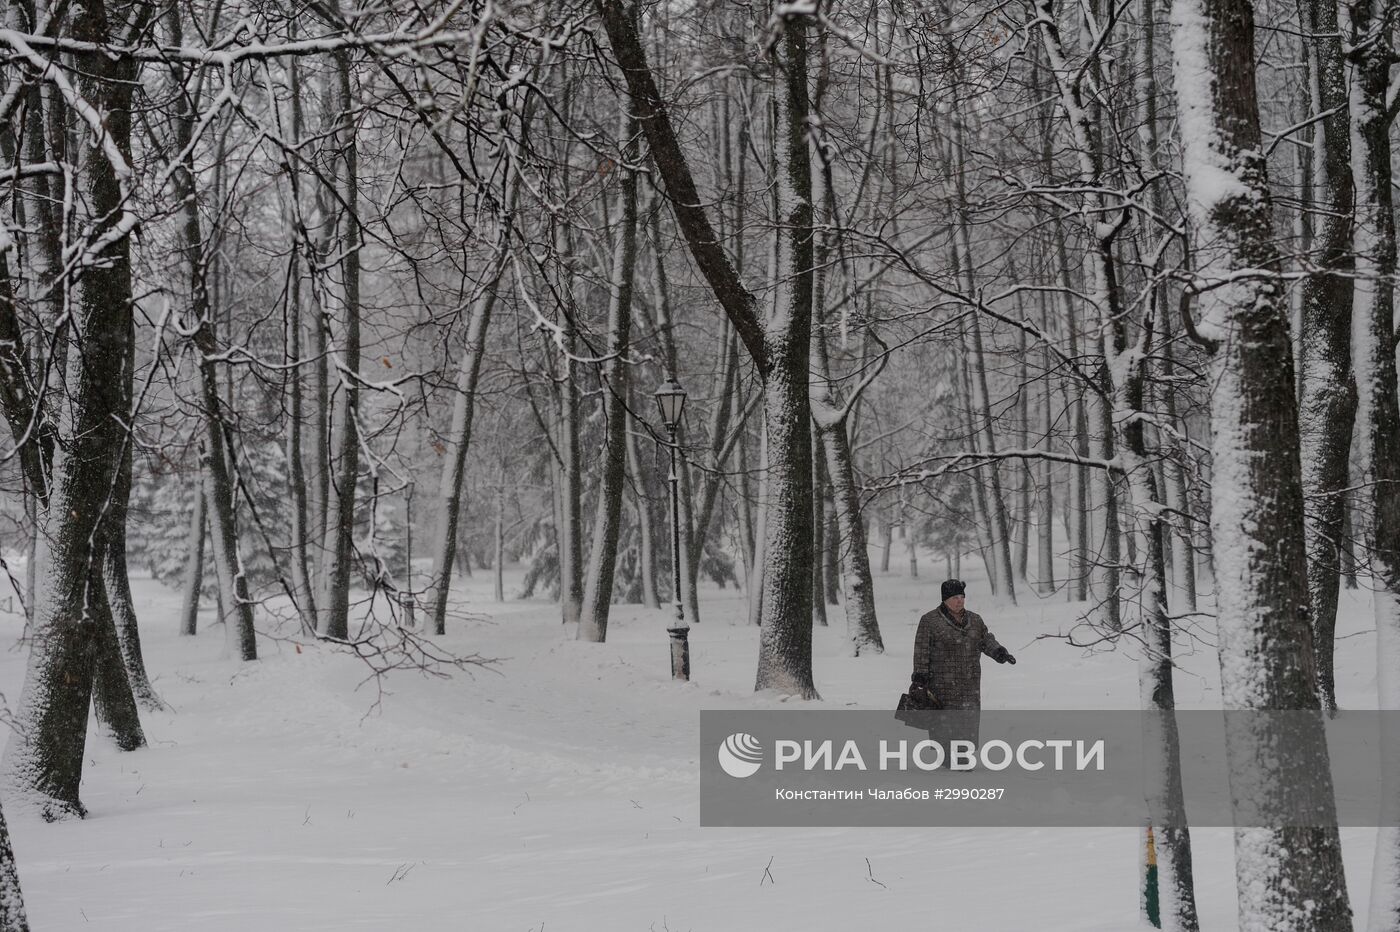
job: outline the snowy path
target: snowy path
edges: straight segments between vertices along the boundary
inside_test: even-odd
[[[697,826],[698,709],[771,707],[779,701],[751,694],[758,632],[743,625],[744,608],[733,591],[707,591],[706,616],[692,632],[693,683],[669,682],[663,615],[618,605],[605,646],[574,643],[547,602],[489,603],[489,579],[477,578],[461,591],[481,620],[452,624],[445,646],[504,659],[498,670],[440,680],[395,673],[380,709],[355,658],[263,640],[263,660],[243,668],[219,659],[223,631],[210,627],[191,640],[173,635],[177,597],[143,579],[136,582],[149,667],[174,711],[145,717],[151,749],[125,755],[94,739],[84,786],[89,819],[55,826],[12,817],[19,868],[35,930],[379,930],[845,930],[870,926],[1063,932],[1131,928],[1136,912],[1137,833],[1111,829],[716,829]],[[1014,668],[985,666],[984,689],[990,708],[1133,708],[1137,697],[1134,664],[1124,654],[1086,652],[1035,636],[1068,627],[1074,615],[1059,601],[1001,610],[973,597],[996,634],[1022,661]],[[846,658],[840,607],[816,634],[814,671],[827,708],[887,708],[906,682],[914,622],[937,583],[891,576],[876,579],[887,655]],[[1195,832],[1196,875],[1204,929],[1235,926],[1231,835],[1226,829]],[[1375,705],[1371,639],[1363,633],[1339,644],[1339,682],[1344,706]],[[1210,707],[1216,694],[1215,656],[1204,644],[1178,679],[1183,706]],[[1364,911],[1373,831],[1344,830],[1349,880],[1359,919]],[[0,689],[13,703],[23,678],[23,652],[0,653]],[[1346,592],[1342,635],[1370,628],[1366,601]],[[5,639],[18,635],[17,618],[3,615]]]

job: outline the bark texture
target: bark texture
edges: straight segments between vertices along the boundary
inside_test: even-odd
[[[1172,44],[1194,262],[1199,284],[1197,333],[1211,345],[1213,479],[1211,509],[1223,704],[1229,710],[1318,710],[1303,537],[1303,506],[1294,377],[1287,313],[1278,279],[1267,275],[1240,275],[1241,271],[1275,268],[1277,263],[1256,93],[1252,5],[1245,0],[1176,0],[1172,8]],[[1244,932],[1345,930],[1352,925],[1337,828],[1236,828],[1236,875],[1239,894],[1239,927]],[[1289,806],[1290,794],[1310,790],[1330,800],[1332,787],[1320,715],[1313,730],[1296,737],[1296,752],[1278,761],[1260,751],[1279,738],[1265,729],[1233,728],[1226,737],[1231,786],[1267,808]]]

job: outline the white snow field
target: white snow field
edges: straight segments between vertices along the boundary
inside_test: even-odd
[[[20,812],[8,813],[33,930],[294,932],[344,929],[599,932],[900,929],[1082,932],[1136,928],[1139,832],[1132,829],[718,829],[698,826],[698,712],[702,709],[781,707],[780,698],[753,694],[758,630],[747,626],[744,598],[733,590],[705,590],[700,624],[691,629],[693,682],[676,685],[669,676],[666,612],[615,605],[605,645],[578,643],[546,600],[492,602],[490,575],[480,573],[459,586],[460,608],[479,617],[450,621],[445,648],[501,658],[496,668],[440,679],[395,672],[380,703],[362,661],[343,653],[261,637],[255,664],[222,660],[223,632],[207,610],[196,638],[175,635],[178,595],[145,579],[135,580],[147,665],[172,711],[144,716],[150,749],[123,754],[93,735],[83,790],[89,818],[50,826]],[[969,603],[1020,661],[1015,667],[984,662],[984,706],[1001,709],[1137,708],[1136,667],[1131,650],[1093,653],[1046,636],[1069,629],[1076,615],[1070,605],[1023,592],[1018,609],[996,605],[980,576],[970,576]],[[894,571],[875,579],[885,655],[850,658],[840,606],[830,610],[831,626],[815,631],[814,674],[823,699],[802,708],[892,708],[908,677],[915,620],[938,601],[941,560],[915,580]],[[1344,591],[1337,685],[1343,707],[1376,707],[1369,594]],[[1203,930],[1236,929],[1231,832],[1197,829],[1192,836]],[[1185,708],[1218,707],[1217,665],[1209,621],[1175,682]],[[1342,830],[1357,925],[1364,920],[1375,830]],[[0,688],[12,707],[22,684],[25,651],[0,651]],[[0,615],[0,638],[10,647],[21,633],[18,614]]]

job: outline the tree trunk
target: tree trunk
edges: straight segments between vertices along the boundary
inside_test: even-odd
[[[289,224],[293,230],[289,276],[288,320],[286,327],[288,368],[285,393],[288,399],[287,444],[288,485],[291,500],[291,539],[292,581],[303,633],[314,634],[317,616],[314,588],[309,574],[312,540],[320,541],[324,534],[324,498],[317,498],[307,480],[304,435],[306,426],[302,342],[303,327],[309,322],[312,331],[319,327],[319,315],[308,312],[303,292],[304,271],[311,273],[314,250],[306,233],[300,201],[301,191],[293,180],[289,198]],[[293,93],[290,97],[292,139],[304,138],[300,95]],[[299,86],[299,63],[294,59],[288,63],[290,85]],[[318,451],[316,475],[323,473],[326,453],[323,445]],[[322,406],[315,409],[316,420],[324,426],[326,408]],[[284,156],[284,168],[290,180],[297,178],[295,172]],[[173,10],[172,19],[179,20],[179,10]],[[324,367],[324,360],[318,357],[315,364]]]
[[[819,556],[825,552],[825,539],[824,489],[829,483],[825,466],[825,452],[820,430],[814,430],[812,435],[813,487],[812,503],[813,519],[813,552]],[[812,583],[813,587],[813,621],[816,626],[829,627],[826,609],[824,572],[825,566],[823,559],[815,559],[813,565]]]
[[[810,410],[826,456],[826,471],[830,479],[839,526],[842,589],[844,597],[848,636],[854,656],[884,651],[876,613],[873,582],[847,430],[848,420],[854,404],[881,370],[883,363],[862,380],[847,400],[840,397],[831,372],[823,308],[818,304],[811,337],[812,377]],[[885,554],[888,558],[890,521],[886,520]]]
[[[889,573],[893,537],[893,519],[889,509],[885,508],[880,514],[881,538],[881,573]]]
[[[214,308],[209,293],[203,233],[201,227],[191,148],[195,118],[181,94],[177,99],[176,141],[179,151],[187,153],[178,177],[183,197],[182,247],[190,267],[191,293],[188,328],[194,331],[193,341],[197,352],[203,434],[200,446],[205,487],[203,491],[209,506],[215,568],[229,615],[225,616],[227,655],[244,660],[256,659],[253,613],[239,555],[236,521],[234,479],[231,473],[216,364],[219,351],[214,330]]]
[[[146,741],[139,717],[139,711],[119,641],[114,614],[114,606],[109,597],[105,579],[95,576],[89,584],[89,610],[93,618],[96,638],[93,673],[93,709],[96,722],[121,751],[130,751],[145,747]]]
[[[827,467],[832,478],[840,534],[842,591],[847,619],[847,633],[852,645],[853,655],[885,652],[877,619],[873,584],[864,529],[860,513],[859,497],[851,465],[851,457],[843,421],[826,430]]]
[[[1253,10],[1247,0],[1175,0],[1171,11],[1176,93],[1179,103],[1184,172],[1197,279],[1200,283],[1198,333],[1212,348],[1210,372],[1213,473],[1211,511],[1223,706],[1242,710],[1319,709],[1310,631],[1295,387],[1287,312],[1276,277],[1238,275],[1240,271],[1277,267],[1255,83]],[[1241,926],[1305,932],[1352,928],[1338,833],[1334,827],[1265,827],[1235,829],[1239,919]],[[1232,793],[1245,793],[1267,813],[1286,811],[1293,793],[1313,791],[1321,800],[1333,798],[1328,754],[1320,715],[1310,730],[1291,736],[1290,754],[1281,758],[1261,751],[1280,737],[1257,725],[1228,728],[1226,749]]]
[[[1341,570],[1343,582],[1346,589],[1351,590],[1357,590],[1359,586],[1357,575],[1357,563],[1355,551],[1356,519],[1355,511],[1350,500],[1350,496],[1346,495],[1347,502],[1344,506],[1343,527],[1343,538],[1341,544]]]
[[[1090,575],[1091,586],[1101,607],[1104,627],[1112,633],[1122,630],[1121,607],[1116,595],[1121,589],[1120,568],[1123,561],[1117,485],[1113,474],[1107,470],[1095,470],[1094,479],[1098,486],[1097,503],[1102,510],[1101,536],[1095,551],[1095,564]],[[1116,451],[1111,403],[1103,396],[1091,396],[1089,407],[1097,428],[1097,438],[1100,458],[1108,462],[1114,458]],[[1106,391],[1109,387],[1110,377],[1106,354],[1097,381]]]
[[[1307,579],[1311,600],[1319,695],[1325,709],[1335,709],[1334,645],[1340,570],[1339,553],[1352,433],[1357,404],[1351,357],[1352,299],[1352,224],[1353,190],[1345,66],[1336,3],[1301,0],[1299,9],[1310,73],[1311,116],[1315,117],[1311,184],[1315,195],[1324,202],[1312,260],[1318,270],[1305,279],[1301,288],[1299,373],[1301,382],[1299,420],[1303,485],[1310,503],[1304,514],[1307,539]]]
[[[314,632],[316,616],[314,593],[308,571],[309,519],[307,485],[304,467],[303,434],[304,425],[303,390],[301,370],[301,338],[303,312],[301,294],[301,272],[297,262],[298,250],[294,245],[288,306],[287,340],[288,378],[285,394],[288,400],[287,439],[288,489],[290,497],[290,552],[292,581],[303,631]]]
[[[1018,491],[1018,514],[1020,526],[1016,541],[1015,566],[1015,577],[1024,584],[1028,582],[1029,544],[1031,536],[1032,516],[1032,499],[1035,483],[1035,478],[1031,461],[1022,462],[1019,472]],[[1018,334],[1018,356],[1019,360],[1018,389],[1020,396],[1018,404],[1020,435],[1020,449],[1031,449],[1032,394],[1028,384],[1028,369],[1029,349],[1027,332],[1023,329]],[[1018,313],[1020,308],[1018,297]]]
[[[1067,595],[1070,602],[1087,601],[1091,565],[1089,468],[1081,465],[1071,465],[1069,469],[1067,505],[1070,564]],[[1057,223],[1055,231],[1057,262],[1060,284],[1059,301],[1071,358],[1079,358],[1078,320],[1070,296],[1073,288],[1064,233]],[[1087,459],[1091,454],[1084,387],[1081,381],[1071,380],[1063,386],[1068,402],[1068,415],[1073,427],[1074,451],[1079,457]]]
[[[905,537],[908,556],[909,574],[911,579],[917,579],[919,575],[918,568],[916,536],[912,531],[912,525],[906,524],[905,528],[906,532]]]
[[[639,543],[639,554],[643,604],[652,608],[661,608],[661,603],[656,584],[657,576],[657,564],[655,550],[655,533],[648,475],[642,472],[636,446],[636,429],[629,429],[626,435],[628,472],[633,476],[634,497],[637,516]],[[634,420],[629,411],[629,422]]]
[[[206,494],[209,500],[212,529],[213,560],[219,583],[225,627],[225,655],[245,661],[257,659],[252,606],[238,551],[238,535],[234,507],[234,481],[229,472],[221,420],[217,407],[220,403],[213,375],[212,347],[199,349],[204,356],[202,364],[206,433],[201,446],[204,474],[207,478]],[[200,327],[201,334],[208,328],[206,324]]]
[[[425,620],[424,630],[436,635],[444,635],[453,566],[457,551],[463,487],[468,453],[470,446],[479,375],[486,350],[486,339],[500,281],[508,256],[507,250],[509,211],[508,206],[499,221],[503,227],[496,244],[496,250],[473,305],[459,367],[451,423],[447,440],[448,450],[443,467],[435,507],[438,520],[434,542],[433,566],[428,603],[430,618]],[[507,195],[507,202],[513,201],[513,196]]]
[[[1397,402],[1394,309],[1396,242],[1392,179],[1391,115],[1386,104],[1391,64],[1396,60],[1393,44],[1395,6],[1384,0],[1354,0],[1347,5],[1356,39],[1351,56],[1354,65],[1350,90],[1351,167],[1355,186],[1355,373],[1358,392],[1358,428],[1366,471],[1362,482],[1368,506],[1364,537],[1371,564],[1375,626],[1379,710],[1400,710],[1400,682],[1394,662],[1400,654],[1400,406]],[[1383,818],[1376,840],[1370,898],[1368,928],[1375,931],[1400,929],[1400,830],[1393,822],[1400,790],[1393,777],[1400,769],[1400,749],[1382,728]]]
[[[762,628],[755,690],[772,689],[819,699],[811,674],[811,488],[809,366],[814,272],[813,189],[808,138],[809,100],[806,17],[794,16],[785,22],[781,42],[774,45],[774,55],[784,87],[776,92],[778,137],[784,145],[783,177],[777,192],[786,235],[780,240],[780,281],[785,283],[776,319],[769,322],[765,334],[767,370],[765,384],[769,492]]]
[[[1054,561],[1054,486],[1052,462],[1048,459],[1041,459],[1039,463],[1037,570],[1037,591],[1042,595],[1052,594],[1056,588]],[[1041,432],[1047,440],[1053,435],[1054,422],[1052,400],[1052,384],[1049,374],[1052,370],[1052,355],[1047,341],[1042,348],[1041,363],[1045,373],[1041,403]],[[1041,327],[1048,335],[1051,325],[1051,314],[1048,300],[1041,294]]]
[[[995,591],[1016,604],[1010,545],[1010,530],[998,464],[994,459],[986,469],[989,480],[987,492],[991,522],[989,530],[992,537],[993,561],[998,577]],[[975,313],[970,317],[973,352],[972,379],[975,416],[980,418],[979,428],[984,438],[983,449],[987,454],[995,456],[996,447],[986,375],[986,368],[980,318]],[[965,251],[965,256],[970,260],[970,252]]]
[[[780,115],[778,138],[784,147],[783,179],[774,191],[784,212],[782,295],[775,316],[765,323],[758,318],[756,297],[743,284],[717,240],[695,188],[693,178],[626,7],[617,0],[596,0],[607,32],[675,214],[693,258],[764,379],[768,458],[767,559],[761,596],[763,616],[756,689],[772,688],[814,699],[817,694],[811,678],[810,488],[811,470],[807,389],[812,287],[812,190],[808,133],[807,16],[799,12],[783,21],[783,35],[774,43],[775,73],[784,85],[775,95]]]
[[[504,602],[504,585],[503,580],[505,553],[504,540],[505,500],[505,477],[503,473],[499,478],[496,493],[496,502],[494,530],[493,567],[493,599],[498,603]]]
[[[130,693],[141,707],[149,711],[158,711],[165,708],[165,704],[155,692],[145,668],[126,563],[126,536],[123,528],[114,519],[112,526],[104,536],[103,571],[103,584],[108,596],[114,628],[113,632],[127,676],[128,682],[124,690]]]
[[[561,619],[563,623],[577,623],[581,616],[583,593],[583,578],[581,527],[581,467],[580,462],[578,392],[572,357],[576,351],[576,334],[572,324],[566,324],[564,357],[561,361],[562,379],[559,386],[560,400],[559,414],[560,428],[559,442],[562,458],[558,489],[560,497],[560,589]]]
[[[37,590],[37,562],[39,531],[40,503],[38,492],[26,489],[24,496],[26,528],[26,559],[24,605],[26,635],[32,622]]]
[[[1147,799],[1158,843],[1159,921],[1163,927],[1182,932],[1198,930],[1190,841],[1183,796],[1178,735],[1176,730],[1170,614],[1167,601],[1161,496],[1148,456],[1144,418],[1147,370],[1152,353],[1157,302],[1150,302],[1139,323],[1135,340],[1130,346],[1119,293],[1110,202],[1103,195],[1103,152],[1096,122],[1086,104],[1080,76],[1096,71],[1099,64],[1075,65],[1067,60],[1052,0],[1039,0],[1037,18],[1042,45],[1059,91],[1059,100],[1085,187],[1083,214],[1096,218],[1089,232],[1092,244],[1086,266],[1101,342],[1100,387],[1104,393],[1096,399],[1101,418],[1103,460],[1121,462],[1128,520],[1128,558],[1120,575],[1116,488],[1113,470],[1100,469],[1106,507],[1104,551],[1109,589],[1101,595],[1112,631],[1122,627],[1121,606],[1125,606],[1144,646],[1139,666],[1140,705],[1143,711],[1165,713],[1149,717],[1144,746]],[[1153,20],[1150,1],[1143,3],[1143,41],[1147,46],[1145,67],[1150,73]]]
[[[757,489],[757,502],[753,551],[750,573],[748,598],[749,624],[755,626],[762,625],[762,612],[764,584],[767,563],[765,556],[767,533],[768,498],[770,485],[766,471],[760,471]],[[760,432],[759,462],[767,462],[768,430],[765,422]]]
[[[183,593],[179,634],[187,636],[196,635],[199,605],[203,583],[204,549],[206,530],[206,503],[205,482],[202,471],[196,474],[196,483],[189,535],[187,539],[184,577],[182,585]]]
[[[322,638],[343,639],[349,638],[349,595],[354,554],[354,524],[359,457],[358,417],[360,348],[361,281],[358,152],[353,114],[354,103],[348,50],[340,50],[333,54],[338,102],[341,110],[334,138],[340,148],[337,182],[340,189],[339,249],[344,257],[340,261],[342,313],[338,366],[343,372],[336,387],[333,414],[333,462],[325,463],[328,477],[326,530],[323,547],[323,592],[318,600],[317,634]]]
[[[103,632],[95,615],[95,590],[101,586],[101,544],[105,502],[120,472],[129,412],[123,388],[133,321],[130,239],[137,217],[126,211],[125,164],[121,176],[111,160],[129,161],[131,64],[98,56],[76,75],[77,91],[103,114],[102,139],[89,126],[78,151],[82,202],[93,216],[98,254],[80,267],[72,286],[72,319],[66,332],[76,345],[66,353],[64,433],[70,439],[46,486],[51,490],[39,550],[39,581],[29,659],[15,717],[17,725],[5,751],[3,767],[12,796],[36,807],[47,821],[85,813],[79,794],[96,655]],[[103,44],[111,42],[105,7],[97,0],[78,2],[70,25],[72,39]]]
[[[626,476],[627,426],[627,404],[629,396],[629,361],[632,295],[637,253],[637,173],[632,167],[637,159],[635,121],[624,114],[620,122],[625,144],[620,186],[621,229],[614,247],[608,327],[608,360],[603,378],[605,433],[601,480],[587,577],[577,638],[600,643],[605,640],[611,602],[622,513],[622,496]]]
[[[1010,530],[1002,488],[999,465],[995,458],[997,451],[986,372],[985,356],[980,315],[975,311],[968,315],[971,340],[971,351],[968,400],[972,433],[969,439],[974,449],[989,456],[990,460],[978,473],[986,477],[988,484],[983,500],[991,549],[992,591],[1016,604],[1011,553]],[[955,115],[953,121],[950,167],[955,181],[954,192],[957,198],[955,227],[956,241],[953,250],[955,266],[951,274],[962,283],[969,297],[976,293],[971,240],[967,215],[967,202],[964,180],[963,128],[961,117]],[[960,321],[959,332],[963,334],[964,324]]]
[[[995,537],[986,488],[982,480],[982,468],[968,473],[968,480],[971,485],[975,541],[985,566],[989,586],[993,596],[998,595],[1001,578],[996,557],[995,542],[987,539]],[[968,362],[967,341],[965,320],[959,319],[957,331],[957,351],[958,387],[961,397],[959,406],[962,416],[962,424],[970,453],[980,454],[974,396]],[[955,267],[960,264],[955,248],[952,253]]]
[[[329,334],[330,321],[328,307],[314,306],[308,320],[309,352],[313,361],[312,380],[313,398],[311,422],[311,448],[306,459],[312,466],[308,480],[309,533],[314,551],[310,556],[314,567],[326,567],[328,554],[324,549],[329,518],[331,488],[330,417],[331,408]],[[322,610],[318,603],[316,619],[319,626]]]
[[[835,605],[839,603],[838,595],[840,584],[840,532],[839,521],[834,498],[834,490],[829,480],[824,488],[824,506],[823,519],[825,523],[824,548],[821,556],[824,566],[825,599],[828,605]],[[865,529],[865,522],[862,517],[862,533]]]
[[[744,559],[745,586],[751,600],[754,587],[753,578],[753,570],[755,563],[755,515],[752,480],[749,469],[749,443],[747,426],[743,426],[738,445],[737,467],[738,471],[738,532]],[[735,405],[741,403],[736,392]]]
[[[698,623],[700,619],[698,604],[699,567],[701,551],[696,530],[693,506],[694,494],[690,464],[683,456],[678,456],[680,522],[681,584],[687,623]],[[677,432],[677,441],[684,450],[686,432],[683,424]]]
[[[0,932],[30,932],[12,845],[4,816],[0,813]]]
[[[1171,566],[1173,590],[1179,594],[1181,611],[1193,613],[1197,610],[1196,556],[1193,544],[1194,524],[1186,481],[1186,471],[1182,465],[1178,454],[1167,453],[1163,470],[1165,482],[1167,507],[1178,515],[1168,526],[1168,534],[1171,544]],[[1182,420],[1178,417],[1176,405],[1176,388],[1171,383],[1176,371],[1173,356],[1173,332],[1166,324],[1168,317],[1163,317],[1163,338],[1159,352],[1162,359],[1163,378],[1167,383],[1163,393],[1164,415],[1168,423],[1185,433]]]
[[[126,673],[126,682],[116,687],[120,693],[130,695],[143,709],[157,712],[165,707],[152,685],[145,666],[134,602],[130,586],[127,563],[127,526],[132,476],[132,442],[129,437],[124,444],[116,482],[108,502],[102,541],[102,580],[106,595],[115,639]],[[129,423],[132,418],[132,382],[135,344],[133,330],[128,345],[132,352],[126,371],[125,397],[127,414],[124,419]],[[134,726],[138,733],[140,729],[138,720]],[[145,746],[143,738],[138,746]]]

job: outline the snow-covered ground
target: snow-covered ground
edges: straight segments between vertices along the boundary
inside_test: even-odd
[[[481,573],[460,587],[461,607],[478,617],[451,623],[443,647],[500,659],[494,667],[439,680],[406,671],[389,676],[382,702],[359,659],[262,637],[256,664],[222,661],[223,630],[211,624],[193,639],[175,636],[178,595],[142,578],[135,581],[148,667],[172,711],[144,716],[150,749],[124,754],[94,737],[83,789],[88,819],[50,826],[12,812],[11,828],[33,929],[172,930],[570,930],[842,930],[873,928],[1075,931],[1130,929],[1137,914],[1138,831],[1130,829],[719,829],[698,826],[698,711],[781,706],[779,698],[752,694],[758,637],[735,590],[706,589],[700,624],[691,629],[692,683],[671,682],[664,612],[616,606],[605,645],[577,643],[548,601],[492,602],[490,578]],[[1020,662],[1014,667],[984,663],[984,704],[1003,709],[1137,708],[1136,667],[1128,651],[1092,653],[1047,636],[1070,629],[1072,608],[1025,593],[1018,609],[995,605],[974,575],[968,600]],[[823,699],[803,708],[890,708],[907,681],[916,618],[937,603],[941,565],[916,580],[894,571],[875,580],[886,655],[849,658],[840,607],[815,635],[814,674]],[[1345,708],[1376,706],[1369,599],[1344,591],[1338,650],[1339,696]],[[1235,929],[1231,832],[1196,829],[1192,836],[1202,928]],[[1218,707],[1217,658],[1204,638],[1176,680],[1182,707]],[[1357,922],[1364,919],[1374,830],[1342,830]],[[13,705],[23,679],[24,651],[0,651],[0,689]],[[0,614],[0,641],[14,644],[21,619]]]

